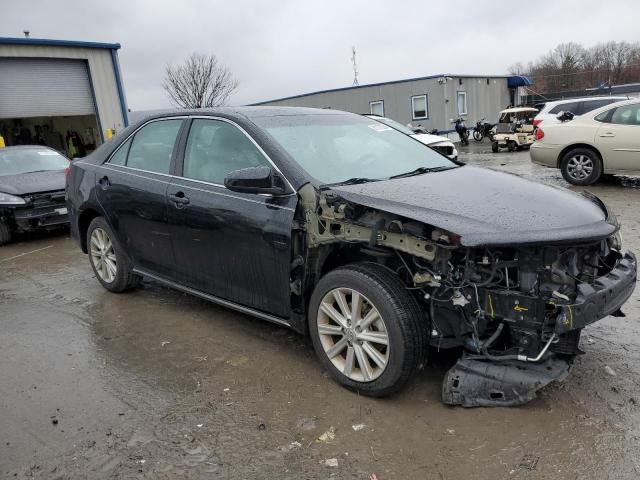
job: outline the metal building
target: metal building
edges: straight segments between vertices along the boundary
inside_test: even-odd
[[[71,157],[84,155],[96,148],[111,134],[108,130],[121,130],[128,124],[126,103],[117,54],[120,44],[26,38],[0,38],[0,134],[4,137],[6,145],[23,144],[45,144],[62,151]]]
[[[461,116],[466,119],[470,128],[483,117],[490,121],[497,121],[499,111],[511,104],[516,103],[519,96],[517,88],[530,84],[526,78],[510,76],[484,76],[443,74],[438,75],[321,91],[261,102],[254,105],[300,106],[343,110],[361,114],[370,113],[389,117],[404,124],[423,127],[429,130],[437,129],[441,132],[447,132],[453,129],[452,121]]]

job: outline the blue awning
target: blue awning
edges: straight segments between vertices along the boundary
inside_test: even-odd
[[[520,75],[515,75],[508,78],[508,88],[515,88],[523,86],[529,86],[533,85],[533,83],[528,77]]]

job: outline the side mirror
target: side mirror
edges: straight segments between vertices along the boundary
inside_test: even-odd
[[[264,166],[252,167],[236,170],[231,172],[225,177],[224,182],[225,187],[232,191],[244,193],[267,194],[279,195],[285,192],[285,186],[283,180],[270,167]]]

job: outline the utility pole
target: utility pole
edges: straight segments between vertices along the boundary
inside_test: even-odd
[[[353,86],[357,86],[359,85],[358,76],[358,70],[356,60],[356,51],[355,46],[352,46],[352,56],[351,58],[353,67],[354,75]]]

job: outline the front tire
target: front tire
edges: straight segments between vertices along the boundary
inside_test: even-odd
[[[483,139],[484,138],[482,132],[478,130],[474,130],[473,135],[474,140],[481,142]]]
[[[428,343],[428,323],[415,298],[405,287],[399,277],[385,267],[372,263],[360,263],[338,268],[325,275],[317,284],[311,298],[309,308],[309,329],[315,352],[322,363],[336,381],[347,388],[369,396],[380,397],[392,394],[403,387],[425,360]]]
[[[497,153],[499,150],[499,146],[497,141],[493,141],[492,144],[492,151],[493,153]]]
[[[97,216],[90,224],[87,233],[87,248],[91,265],[95,275],[104,288],[115,293],[120,293],[136,287],[140,281],[140,277],[133,272],[132,265],[129,259],[120,246],[105,219]]]
[[[3,245],[7,244],[11,241],[12,237],[12,233],[10,225],[5,221],[1,220],[0,221],[0,246]]]
[[[577,148],[569,151],[562,159],[560,167],[562,175],[566,181],[574,185],[580,185],[582,186],[594,184],[600,177],[602,173],[602,162],[599,156],[593,150],[582,148]]]

